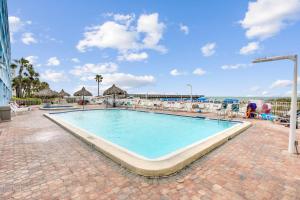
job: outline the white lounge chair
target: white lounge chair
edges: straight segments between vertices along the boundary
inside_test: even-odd
[[[31,111],[31,108],[29,107],[20,107],[17,103],[13,102],[11,102],[10,105],[11,110],[16,116],[18,113],[22,113],[26,112]]]

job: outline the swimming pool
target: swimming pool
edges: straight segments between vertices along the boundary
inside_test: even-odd
[[[194,149],[194,147],[209,140],[221,135],[227,131],[234,130],[240,130],[241,127],[246,127],[243,122],[215,120],[204,118],[180,116],[128,110],[112,109],[108,110],[95,110],[57,113],[52,113],[47,116],[67,129],[83,138],[101,143],[99,147],[101,151],[112,156],[114,160],[118,159],[119,163],[127,165],[129,160],[133,157],[135,162],[140,162],[145,161],[151,163],[159,163],[159,161],[166,161],[179,155],[186,153],[186,150]],[[110,146],[106,150],[105,146]],[[232,136],[230,133],[227,137]],[[120,151],[122,155],[120,159]],[[130,165],[134,165],[132,162]]]

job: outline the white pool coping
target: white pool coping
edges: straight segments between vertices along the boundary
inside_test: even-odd
[[[80,110],[81,108],[76,107],[72,106],[66,107],[51,107],[53,108],[49,107],[41,107],[43,106],[39,107],[40,110],[51,111],[63,111],[76,110]]]
[[[45,113],[44,116],[48,118],[71,133],[107,156],[111,159],[137,174],[145,176],[166,176],[174,173],[180,170],[194,161],[208,153],[242,132],[251,126],[250,122],[243,121],[229,128],[219,132],[209,137],[175,151],[170,154],[154,159],[149,159],[137,154],[94,134],[64,121],[52,114]],[[73,110],[64,112],[77,112]],[[183,117],[188,117],[190,116],[179,115]],[[163,112],[158,114],[164,114]]]

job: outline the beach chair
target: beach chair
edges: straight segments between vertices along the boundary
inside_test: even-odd
[[[32,110],[31,109],[30,107],[23,107],[19,106],[16,102],[12,102],[9,104],[11,109],[12,113],[14,113],[14,115],[16,115],[20,113],[24,113]]]
[[[228,116],[230,116],[232,118],[236,116],[238,116],[239,112],[240,112],[239,105],[238,103],[232,103],[234,104],[230,104],[232,105],[228,107],[230,107],[230,112],[229,110]]]
[[[217,115],[220,116],[224,116],[225,117],[228,110],[227,111],[228,105],[227,103],[222,103],[220,108],[217,109]]]
[[[273,121],[277,121],[278,122],[282,125],[287,126],[285,127],[289,127],[290,123],[290,113],[287,114],[287,115],[275,118]],[[296,114],[297,119],[296,122],[296,126],[298,129],[298,125],[300,116],[300,110],[297,110],[297,116]]]

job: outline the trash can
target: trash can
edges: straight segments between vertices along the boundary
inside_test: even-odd
[[[11,110],[10,106],[0,106],[0,121],[10,121],[11,119]]]

